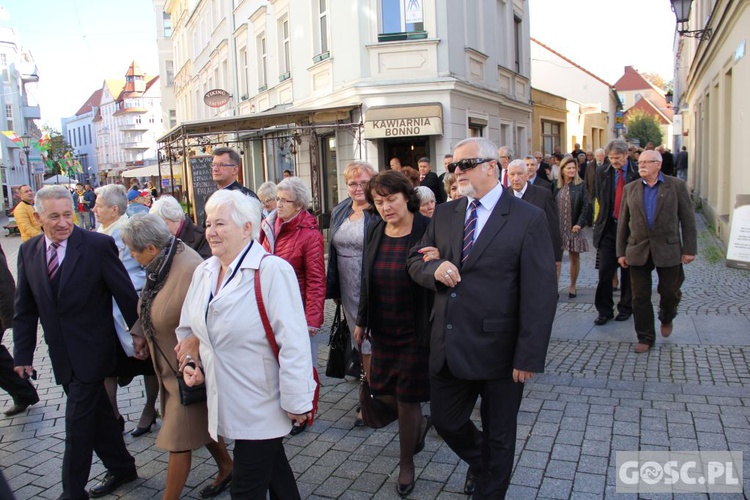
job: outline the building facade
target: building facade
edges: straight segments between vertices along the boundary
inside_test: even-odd
[[[548,154],[554,152],[554,147],[559,146],[562,152],[573,151],[574,144],[579,143],[584,150],[593,150],[603,147],[618,135],[615,129],[615,113],[620,107],[618,98],[612,85],[574,62],[559,52],[537,40],[532,38],[530,42],[531,66],[534,89],[539,91],[540,106],[535,99],[535,114],[533,128],[534,150]],[[556,96],[565,100],[566,113],[564,120],[560,113],[561,103],[551,100],[550,96]]]
[[[102,87],[100,105],[93,119],[96,136],[96,152],[100,183],[105,184],[109,178],[117,178],[122,171],[132,168],[157,164],[157,154],[156,139],[163,131],[160,87],[158,81],[160,77],[144,75],[137,63],[133,62],[128,69],[124,79],[106,79]]]
[[[745,156],[745,148],[750,138],[745,120],[750,112],[750,96],[746,90],[750,84],[750,57],[746,54],[748,30],[750,26],[750,0],[695,0],[690,11],[690,20],[683,28],[691,30],[711,29],[712,36],[708,39],[675,36],[675,113],[676,119],[674,147],[675,151],[686,145],[688,154],[688,183],[708,220],[725,243],[729,240],[730,226],[737,195],[750,195],[750,173]]]
[[[0,104],[1,130],[14,132],[19,136],[26,135],[31,136],[31,143],[37,141],[41,134],[34,120],[41,119],[40,108],[34,98],[37,84],[39,80],[36,64],[30,52],[22,47],[14,28],[6,25],[8,21],[1,21],[0,26]],[[0,197],[6,208],[12,208],[19,199],[13,200],[13,191],[23,184],[29,184],[35,189],[41,184],[45,167],[38,151],[32,147],[29,151],[29,163],[22,147],[5,136],[0,136],[0,168],[2,172],[2,182],[3,188]]]
[[[422,155],[433,159],[433,169],[441,173],[443,154],[450,153],[457,142],[468,136],[483,136],[522,153],[531,150],[531,101],[528,14],[524,0],[443,1],[439,0],[354,0],[347,2],[324,0],[293,2],[286,0],[219,0],[211,1],[167,0],[163,6],[170,19],[175,76],[174,87],[178,123],[236,117],[261,117],[268,113],[324,110],[352,106],[348,121],[360,125],[351,129],[316,129],[313,135],[298,126],[276,131],[269,130],[239,145],[245,156],[244,183],[254,188],[266,180],[279,181],[283,170],[290,169],[312,185],[315,210],[325,214],[346,194],[340,173],[351,159],[365,159],[380,169],[387,168],[390,157],[400,157],[402,164],[414,166]],[[205,106],[204,95],[213,89],[225,89],[233,98],[222,108]]]
[[[99,185],[98,164],[96,142],[96,128],[94,119],[99,109],[102,93],[102,89],[97,89],[92,94],[73,116],[62,119],[62,134],[71,148],[74,159],[78,160],[83,171],[76,174],[77,181],[97,186]]]
[[[625,112],[624,118],[626,122],[629,113],[636,110],[655,117],[659,124],[662,135],[662,143],[668,148],[672,147],[671,141],[673,134],[673,109],[672,104],[667,102],[664,91],[655,86],[645,78],[633,66],[625,66],[623,75],[614,85]]]

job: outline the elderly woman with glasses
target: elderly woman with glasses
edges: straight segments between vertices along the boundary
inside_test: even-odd
[[[283,259],[269,255],[254,239],[258,237],[261,220],[261,207],[258,201],[235,191],[219,190],[206,201],[206,233],[214,256],[197,267],[184,302],[177,334],[180,341],[177,352],[188,386],[205,381],[208,395],[208,428],[211,436],[235,440],[231,493],[232,498],[264,499],[269,489],[273,498],[294,500],[301,498],[284,450],[283,438],[291,429],[291,421],[303,423],[310,419],[316,386],[309,352],[308,329],[296,275],[291,265]],[[262,298],[272,336],[280,350],[277,358],[269,342],[259,308],[258,295]],[[199,352],[195,348],[196,338],[199,344]]]
[[[149,432],[157,417],[155,405],[158,394],[158,383],[151,364],[134,358],[135,353],[125,320],[116,303],[113,303],[113,315],[116,330],[121,341],[117,346],[117,366],[112,376],[105,379],[105,387],[123,432],[125,421],[119,411],[117,403],[117,393],[118,377],[122,385],[127,385],[135,375],[144,375],[144,386],[146,394],[146,402],[137,426],[131,433],[136,438]],[[122,226],[129,217],[125,215],[127,208],[127,193],[124,186],[111,184],[96,189],[97,202],[93,210],[100,224],[97,231],[113,238],[118,249],[119,257],[126,269],[136,291],[140,293],[146,278],[146,273],[130,253],[121,237]]]
[[[260,201],[263,207],[262,214],[264,218],[268,217],[277,207],[276,194],[277,187],[275,183],[269,181],[260,185],[257,192]]]
[[[154,214],[162,218],[165,222],[169,230],[171,235],[176,237],[199,254],[204,259],[211,257],[211,251],[205,236],[205,230],[201,227],[195,225],[190,217],[184,213],[178,201],[170,195],[164,195],[153,203],[148,213]]]
[[[179,323],[182,306],[195,270],[203,261],[202,257],[183,242],[173,236],[163,218],[153,214],[138,214],[122,225],[122,238],[133,257],[147,271],[147,280],[140,294],[139,309],[139,319],[132,331],[139,357],[144,358],[149,355],[158,378],[162,417],[162,426],[156,441],[156,446],[169,452],[164,499],[178,499],[181,495],[191,468],[192,450],[206,446],[216,462],[219,472],[214,481],[200,492],[201,497],[205,498],[217,495],[223,491],[231,480],[232,460],[222,439],[212,440],[208,432],[208,410],[205,402],[184,406],[180,402],[179,388],[175,373],[179,365],[175,352],[177,341],[175,331]]]
[[[290,177],[283,180],[278,184],[276,193],[277,207],[261,224],[261,232],[259,241],[265,250],[284,259],[291,264],[296,274],[307,320],[311,357],[313,365],[317,364],[318,344],[316,337],[323,323],[325,292],[325,266],[323,246],[323,238],[315,218],[306,211],[311,197],[308,189],[300,177]],[[292,436],[301,432],[307,427],[305,423],[292,429]]]
[[[367,183],[376,173],[371,164],[360,160],[349,162],[343,172],[344,181],[347,187],[348,197],[342,201],[331,212],[327,275],[326,280],[326,299],[332,299],[341,306],[352,336],[352,346],[354,346],[352,371],[348,372],[349,376],[359,377],[363,369],[368,373],[371,350],[369,341],[364,342],[360,348],[356,347],[353,332],[359,305],[363,256],[366,229],[372,217],[370,206],[365,194]],[[360,413],[355,422],[355,426],[364,426]]]
[[[436,199],[433,191],[429,188],[425,186],[419,186],[415,188],[415,192],[420,202],[419,211],[423,216],[430,218],[433,216],[436,204]]]

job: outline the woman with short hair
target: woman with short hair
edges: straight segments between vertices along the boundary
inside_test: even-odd
[[[112,376],[105,379],[105,387],[122,430],[124,431],[125,420],[118,410],[117,395],[118,377],[123,386],[128,385],[135,375],[144,375],[144,386],[146,394],[146,402],[137,426],[131,433],[136,438],[149,432],[156,421],[157,415],[155,405],[158,394],[158,383],[151,364],[134,358],[134,350],[129,346],[118,343],[117,366]],[[140,292],[145,282],[146,273],[131,254],[121,237],[122,226],[129,217],[125,215],[127,207],[127,194],[124,186],[112,184],[100,187],[96,190],[97,202],[93,210],[100,224],[96,231],[112,237],[118,249],[119,257],[130,277],[136,292]],[[116,303],[113,303],[113,315],[116,329],[120,338],[129,338],[127,325]],[[129,348],[127,353],[124,348]]]
[[[312,417],[312,403],[316,387],[309,351],[307,322],[294,269],[283,259],[269,255],[255,239],[260,230],[261,208],[259,201],[236,191],[218,190],[206,202],[206,234],[214,256],[197,267],[184,302],[177,334],[180,341],[177,352],[188,386],[205,381],[208,395],[208,431],[215,440],[220,436],[234,440],[234,464],[231,487],[231,498],[264,499],[270,489],[271,498],[295,500],[301,498],[284,450],[283,438],[291,429],[291,421],[302,423]],[[256,296],[256,285],[260,290],[271,331],[280,350],[277,359],[266,335]]]
[[[194,224],[192,220],[183,210],[180,204],[174,197],[168,195],[164,195],[152,204],[149,213],[160,216],[165,222],[170,232],[170,234],[178,238],[195,251],[205,260],[211,256],[211,251],[205,236],[205,229]]]
[[[164,499],[178,499],[183,491],[191,466],[192,451],[205,446],[214,458],[219,471],[214,481],[200,492],[201,497],[206,498],[217,495],[223,491],[231,480],[232,460],[222,439],[212,440],[208,432],[208,413],[206,403],[202,402],[186,406],[181,405],[178,383],[173,370],[177,370],[179,365],[175,352],[177,341],[175,331],[179,323],[182,306],[195,270],[204,260],[183,242],[173,236],[163,218],[153,214],[138,214],[122,225],[122,237],[133,257],[147,271],[147,280],[140,295],[139,306],[139,319],[133,329],[132,334],[142,357],[149,354],[158,379],[162,417],[162,426],[156,440],[156,446],[169,452]],[[142,343],[147,342],[147,351]]]
[[[415,192],[420,202],[419,212],[426,217],[431,218],[434,214],[436,203],[436,199],[433,191],[429,188],[425,186],[416,186]]]
[[[265,218],[276,209],[277,205],[276,200],[276,191],[277,187],[275,183],[269,181],[260,185],[257,191],[258,197],[263,207],[263,218]]]
[[[289,177],[278,183],[276,192],[277,208],[268,217],[261,222],[261,231],[259,241],[265,250],[284,259],[291,264],[297,277],[308,326],[310,351],[313,365],[317,365],[318,349],[317,335],[323,323],[326,278],[323,245],[323,238],[316,220],[307,210],[310,200],[310,191],[299,177]],[[306,423],[293,428],[292,436],[304,431]]]

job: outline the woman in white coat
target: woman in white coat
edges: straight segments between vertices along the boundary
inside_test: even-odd
[[[233,477],[231,489],[232,498],[265,499],[269,490],[273,499],[300,499],[293,473],[286,458],[282,440],[290,432],[293,421],[301,424],[311,418],[312,404],[316,387],[309,350],[308,330],[298,283],[293,269],[286,261],[268,254],[257,241],[261,219],[260,202],[235,191],[219,190],[206,203],[206,234],[213,256],[196,269],[183,306],[177,334],[181,342],[176,349],[188,385],[205,381],[207,388],[209,433],[215,441],[220,436],[235,440]],[[266,337],[255,294],[256,273],[259,269],[262,297],[279,351],[277,359]]]

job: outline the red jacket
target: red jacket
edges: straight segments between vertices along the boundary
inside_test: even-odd
[[[273,233],[278,212],[274,211],[262,221],[259,241],[264,248],[271,253],[282,258],[291,264],[295,271],[298,280],[308,326],[318,328],[322,327],[324,316],[324,306],[326,287],[326,281],[323,242],[323,237],[316,220],[311,214],[304,210],[281,226],[277,235]]]

